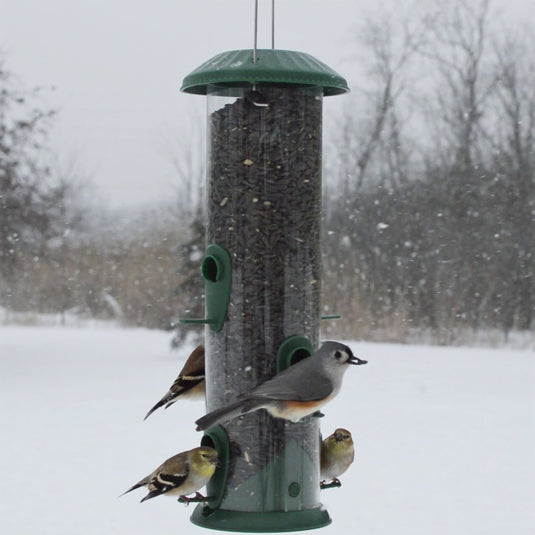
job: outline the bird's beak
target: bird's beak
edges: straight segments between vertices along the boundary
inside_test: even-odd
[[[351,356],[347,362],[350,364],[357,365],[362,365],[367,363],[368,361],[361,359],[358,358],[353,355],[351,355]]]

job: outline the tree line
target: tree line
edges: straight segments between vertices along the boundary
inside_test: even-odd
[[[330,163],[332,174],[338,177],[329,190],[327,229],[332,229],[333,239],[327,240],[329,271],[342,270],[326,293],[335,303],[340,298],[366,332],[370,324],[393,332],[425,327],[436,333],[438,342],[451,343],[459,329],[499,328],[507,335],[511,329],[532,329],[535,303],[535,149],[534,145],[535,123],[535,64],[532,58],[533,32],[508,27],[492,14],[489,1],[471,2],[459,0],[403,21],[394,28],[389,21],[371,21],[361,35],[369,53],[368,87],[340,119],[334,161]],[[343,251],[343,266],[339,264],[337,251]]]
[[[325,331],[339,336],[401,340],[422,329],[432,332],[437,343],[453,343],[461,330],[499,329],[503,332],[532,329],[535,304],[534,252],[535,248],[535,64],[532,57],[534,36],[531,30],[507,28],[488,0],[427,3],[424,9],[395,16],[375,14],[356,31],[354,50],[360,54],[346,74],[352,82],[352,92],[325,128],[324,171],[323,312],[342,314],[342,320],[325,324]],[[0,306],[7,311],[73,312],[99,318],[120,318],[125,324],[177,330],[177,341],[185,332],[177,325],[177,317],[203,315],[203,283],[198,271],[204,248],[202,185],[205,179],[196,146],[178,146],[175,162],[179,195],[171,206],[128,216],[111,213],[103,223],[74,201],[76,186],[71,179],[58,178],[42,157],[52,113],[32,105],[33,92],[22,95],[14,89],[7,69],[0,63]]]

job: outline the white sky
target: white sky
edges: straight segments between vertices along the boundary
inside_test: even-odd
[[[78,168],[91,177],[104,200],[114,207],[126,207],[169,196],[172,190],[173,170],[166,149],[171,138],[187,143],[192,123],[198,120],[200,129],[204,126],[204,97],[179,93],[182,79],[201,63],[222,51],[253,47],[253,0],[105,0],[0,0],[0,49],[7,58],[7,67],[27,85],[55,86],[56,90],[47,102],[60,109],[51,141],[64,163],[74,159]],[[380,4],[397,5],[391,0],[276,0],[276,48],[309,52],[351,80],[348,45],[353,41],[351,34],[366,11]],[[495,4],[520,19],[535,21],[535,0],[494,0]],[[259,48],[270,48],[271,0],[260,0]],[[329,113],[330,99],[326,99],[325,112]]]

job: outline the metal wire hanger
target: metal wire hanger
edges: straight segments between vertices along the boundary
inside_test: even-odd
[[[255,0],[254,19],[254,38],[253,59],[253,63],[257,63],[258,35],[258,0]],[[275,47],[275,0],[270,1],[272,5],[271,14],[271,48],[274,49]]]

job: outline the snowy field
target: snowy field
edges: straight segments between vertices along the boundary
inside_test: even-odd
[[[349,343],[356,354],[370,361],[368,365],[347,371],[343,393],[326,407],[321,429],[326,436],[337,427],[347,427],[356,439],[357,461],[342,478],[343,487],[322,491],[322,499],[334,522],[322,532],[329,534],[353,533],[371,535],[532,535],[535,531],[535,351],[452,348],[359,343]],[[210,533],[188,522],[192,510],[165,496],[140,504],[142,489],[118,499],[118,495],[174,453],[197,445],[201,436],[194,431],[193,421],[204,412],[202,402],[182,402],[143,421],[146,411],[161,397],[177,374],[191,346],[174,352],[169,350],[169,334],[156,331],[101,328],[18,327],[0,327],[0,422],[1,428],[0,533],[7,535],[142,534]]]

